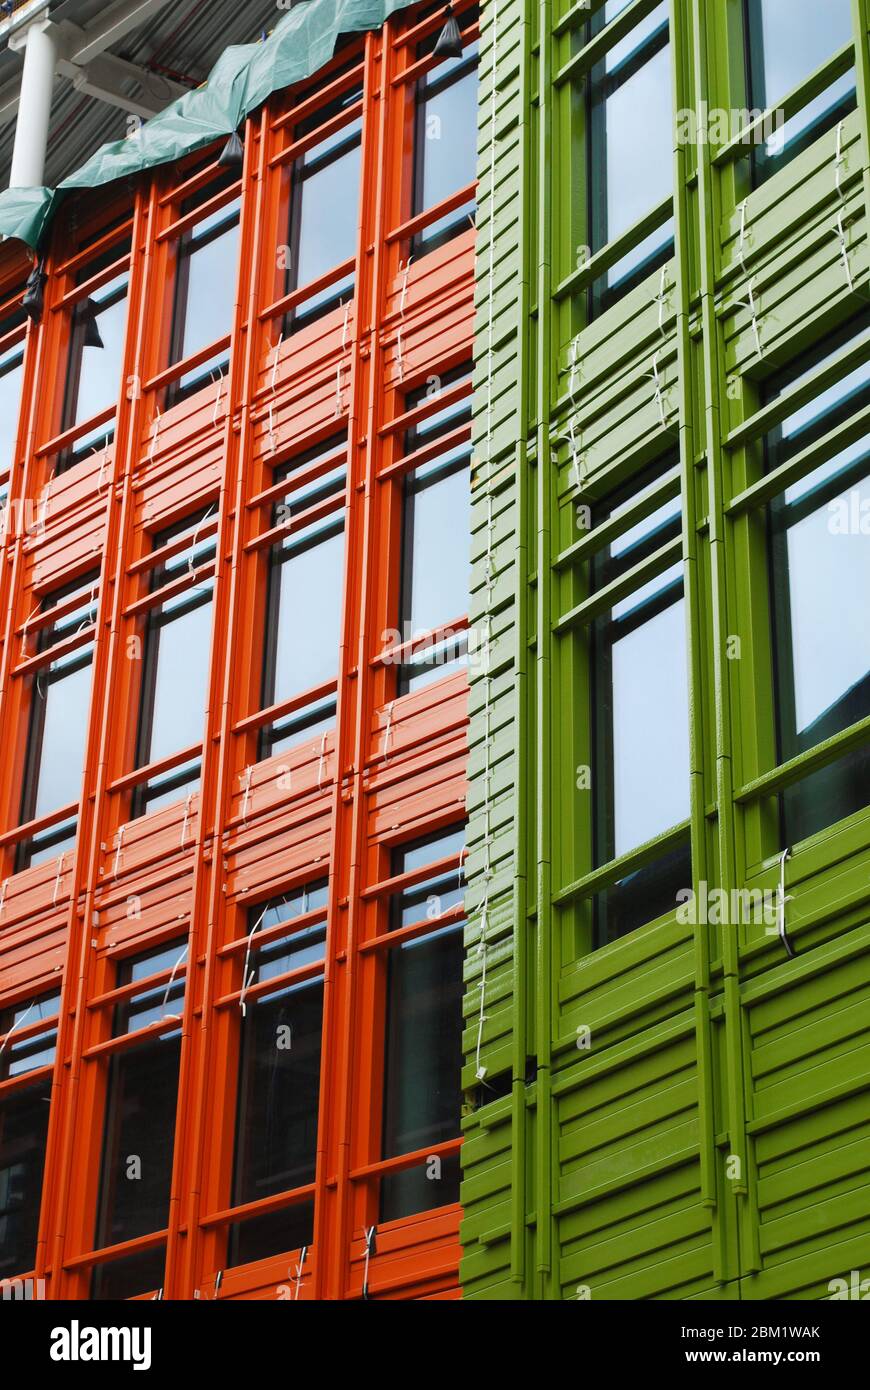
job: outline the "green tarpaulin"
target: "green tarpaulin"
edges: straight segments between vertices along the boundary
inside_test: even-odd
[[[0,234],[20,239],[36,250],[60,201],[68,190],[98,187],[178,159],[234,132],[245,118],[275,92],[313,75],[331,59],[340,35],[378,29],[391,14],[408,7],[412,0],[310,0],[284,14],[266,41],[227,48],[201,88],[185,94],[127,138],[102,146],[84,165],[55,188],[8,189],[0,194]]]

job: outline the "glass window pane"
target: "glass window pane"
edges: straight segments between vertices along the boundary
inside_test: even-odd
[[[462,468],[439,477],[418,470],[407,482],[405,524],[406,567],[403,610],[409,637],[415,633],[428,631],[467,613],[469,605],[470,573],[470,484],[468,468]]]
[[[161,1246],[156,1249],[134,1254],[96,1266],[92,1274],[91,1298],[97,1301],[122,1300],[134,1298],[140,1295],[155,1292],[164,1285],[165,1247]]]
[[[279,591],[273,703],[277,703],[336,678],[337,673],[344,569],[345,542],[343,531],[281,560],[278,572]]]
[[[613,825],[614,829],[613,857],[620,856],[689,817],[689,723],[684,600],[678,601],[612,644]]]
[[[784,516],[786,573],[778,575],[786,602],[784,642],[791,648],[791,658],[782,673],[792,690],[788,704],[794,709],[793,751],[812,746],[870,713],[870,603],[844,601],[844,595],[870,592],[870,544],[859,528],[849,530],[850,516],[870,513],[870,480],[865,479],[790,525],[787,511]]]
[[[211,640],[212,605],[209,599],[167,621],[164,617],[153,635],[156,645],[149,647],[149,660],[156,660],[154,703],[149,746],[142,762],[155,762],[200,741],[202,737]]]
[[[180,1046],[178,1034],[154,1040],[117,1054],[111,1059],[101,1175],[100,1208],[95,1249],[116,1244],[163,1228],[167,1222],[172,1168]]]
[[[183,310],[183,333],[180,359],[185,358],[231,332],[237,280],[239,226],[237,222],[223,233],[202,245],[195,245],[184,252],[188,257],[186,298]]]
[[[456,1137],[460,1131],[461,1104],[463,957],[462,928],[450,927],[396,947],[390,952],[388,993],[383,1154],[387,1159]],[[388,1220],[458,1201],[458,1165],[443,1159],[439,1176],[436,1165],[425,1164],[383,1179],[381,1193],[382,1219]]]
[[[314,1221],[314,1202],[302,1201],[282,1210],[234,1224],[229,1227],[228,1264],[230,1268],[309,1247],[313,1241]]]
[[[43,702],[42,730],[33,818],[39,818],[61,807],[78,801],[81,790],[91,686],[91,661],[89,656],[86,663],[53,680],[44,673],[33,684],[33,700]]]
[[[31,1271],[34,1262],[40,1206],[51,1087],[50,1079],[8,1096],[0,1102],[0,1280]]]
[[[263,999],[247,1001],[241,1032],[238,1116],[233,1202],[239,1205],[307,1185],[314,1180],[317,1137],[323,998],[323,979],[317,978]]]
[[[23,347],[19,344],[0,355],[0,474],[11,467],[18,426],[23,376]]]
[[[747,0],[747,38],[749,53],[751,106],[755,109],[775,109],[785,95],[809,76],[829,57],[853,38],[850,0],[829,0],[822,6],[814,0]],[[794,116],[766,142],[756,163],[756,173],[762,176],[775,170],[810,139],[827,129],[855,104],[855,75],[852,71],[842,76]]]
[[[457,190],[475,182],[477,165],[477,71],[473,70],[423,102],[417,117],[423,122],[421,146],[422,152],[422,176],[415,213],[425,211]]]
[[[606,201],[606,227],[601,230],[595,249],[617,237],[673,191],[673,131],[670,62],[670,45],[667,45],[609,94],[604,103],[604,145]],[[649,248],[632,253],[640,260],[646,259]],[[660,243],[666,239],[663,232],[656,232]]]
[[[296,283],[300,288],[356,255],[361,148],[357,143],[353,148],[320,169],[305,176],[299,183],[297,195],[300,199]]]
[[[673,851],[634,871],[595,897],[595,946],[600,948],[657,919],[675,911],[679,901],[678,894],[692,886],[691,848],[688,840]]]
[[[763,84],[758,93],[762,105],[773,106],[853,37],[850,0],[826,0],[822,5],[816,0],[749,0],[751,49],[755,58],[761,58],[759,75]]]
[[[114,282],[91,297],[97,311],[93,320],[103,346],[86,346],[81,341],[78,386],[75,405],[69,425],[84,422],[116,403],[119,395],[127,315],[126,274],[119,281],[125,288],[124,296],[102,309],[101,302],[102,296],[113,296],[119,282]]]

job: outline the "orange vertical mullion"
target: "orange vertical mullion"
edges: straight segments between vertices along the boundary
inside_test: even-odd
[[[265,149],[264,111],[259,118],[260,140],[255,142],[253,120],[247,122],[242,176],[238,271],[232,331],[215,571],[208,702],[203,740],[200,802],[190,911],[190,984],[185,1003],[185,1027],[192,1029],[186,1057],[183,1049],[178,1101],[176,1139],[170,1206],[166,1284],[168,1297],[173,1297],[177,1283],[189,1289],[195,1281],[200,1242],[201,1189],[208,1095],[212,1077],[213,1006],[218,959],[218,934],[224,911],[222,845],[235,745],[232,730],[236,701],[232,681],[235,626],[240,572],[244,486],[247,474],[248,432],[254,356],[258,343],[255,312]],[[182,1214],[187,1222],[186,1255],[176,1279],[176,1240]],[[234,456],[237,460],[231,509],[228,504],[230,471]],[[212,813],[209,864],[205,855],[206,825]],[[255,189],[251,170],[255,153],[259,159]],[[253,266],[245,302],[246,269]],[[194,1009],[199,1009],[199,1026],[194,1037]]]
[[[88,1169],[82,1155],[95,1148],[94,1124],[77,1127],[84,1032],[100,1020],[89,1020],[86,1007],[89,977],[94,965],[91,936],[94,901],[98,884],[102,813],[107,781],[107,756],[113,725],[110,715],[112,681],[109,676],[116,650],[125,527],[129,516],[133,450],[136,442],[137,398],[122,389],[117,408],[112,480],[107,495],[106,526],[97,623],[95,634],[89,719],[73,881],[71,885],[67,948],[55,1070],[59,1083],[59,1114],[50,1125],[45,1170],[58,1186],[50,1223],[44,1231],[46,1254],[51,1241],[54,1296],[65,1295],[68,1282],[63,1267],[74,1174]],[[146,290],[149,273],[148,251],[139,256],[143,222],[150,233],[153,195],[146,215],[143,195],[135,203],[122,382],[128,383],[137,360],[141,326],[137,310],[137,289]],[[75,1214],[80,1239],[90,1203],[78,1201]],[[110,582],[109,569],[117,538],[117,564]],[[84,1276],[75,1274],[72,1281],[78,1290]],[[91,832],[87,853],[83,853],[90,828]],[[91,1174],[91,1188],[96,1184],[96,1174]]]
[[[341,1132],[337,1171],[337,1218],[330,1251],[330,1291],[333,1297],[347,1297],[350,1284],[350,1249],[355,1191],[348,1174],[358,1162],[359,1127],[356,1120],[360,1099],[355,1082],[369,1076],[378,1062],[366,1029],[361,1025],[366,1014],[365,971],[357,957],[363,908],[361,893],[367,878],[366,830],[368,797],[365,782],[370,728],[376,702],[369,657],[374,635],[372,628],[382,558],[378,542],[376,481],[378,436],[383,378],[383,351],[380,332],[388,284],[389,254],[386,239],[395,194],[390,156],[396,116],[390,98],[393,58],[393,25],[390,19],[370,42],[380,61],[378,141],[374,151],[374,177],[364,180],[364,186],[375,189],[372,223],[363,242],[372,247],[371,297],[367,328],[365,426],[359,444],[364,446],[364,501],[360,564],[360,614],[356,664],[357,708],[352,740],[353,760],[341,759],[342,766],[349,762],[352,769],[349,814],[340,803],[339,816],[350,824],[335,827],[340,858],[347,858],[346,920],[343,1015],[345,1022],[340,1040],[341,1084],[336,1120]]]

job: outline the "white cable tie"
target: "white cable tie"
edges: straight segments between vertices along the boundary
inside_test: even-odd
[[[395,359],[399,383],[404,382],[404,365],[402,335],[401,328],[397,328],[396,337],[396,354]]]
[[[664,325],[664,315],[669,297],[669,290],[667,286],[667,265],[661,267],[658,293],[652,294],[652,302],[658,305],[658,326],[662,337],[668,337]]]
[[[213,414],[213,424],[217,424],[222,395],[223,379],[223,368],[218,369],[217,390]]]
[[[738,259],[744,272],[748,274],[748,270],[745,259],[745,248],[748,242],[746,227],[747,205],[747,200],[744,199],[739,208],[740,216],[740,234],[737,253]]]
[[[785,894],[785,864],[790,855],[790,851],[787,846],[783,851],[780,861],[780,875],[777,898],[778,918],[778,934],[789,957],[794,960],[796,954],[788,938],[786,926],[786,901],[790,900]]]
[[[342,333],[342,352],[346,348],[349,323],[349,317],[351,306],[351,302],[349,299],[344,310]]]
[[[334,411],[334,416],[340,416],[342,409],[342,390],[341,381],[342,363],[339,359],[336,369],[336,387]]]
[[[270,401],[268,409],[269,421],[268,438],[270,455],[274,455],[276,451],[276,438],[274,426],[274,412],[272,403]]]
[[[268,902],[253,925],[248,935],[242,975],[242,985],[239,998],[239,1005],[243,1019],[246,1015],[246,1008],[245,997],[256,972],[251,968],[249,972],[249,964],[253,938],[255,934],[262,924],[269,907]]]
[[[59,894],[64,865],[65,855],[65,851],[61,851],[58,861],[58,866],[55,879],[53,894],[53,905],[56,905]]]
[[[475,1076],[478,1081],[483,1081],[487,1073],[487,1068],[481,1065],[481,1057],[484,1023],[488,1021],[485,1011],[486,959],[486,943],[484,937],[486,928],[487,906],[487,901],[485,898],[482,909],[481,924],[482,938],[478,950],[482,960],[482,969],[480,985],[480,1007],[475,1062]]]
[[[279,337],[274,349],[273,365],[270,384],[273,395],[276,391],[277,373],[279,362],[279,355],[283,340],[283,330],[279,333]]]
[[[36,1006],[36,1000],[34,999],[27,1008],[23,1016],[16,1021],[5,1037],[0,1047],[0,1055],[1,1057],[14,1034],[22,1029],[30,1014]]]
[[[123,840],[125,825],[123,824],[118,828],[117,837],[118,835],[114,865],[113,870],[113,878],[117,879],[121,860]]]
[[[666,413],[664,401],[664,391],[658,365],[658,352],[653,356],[652,373],[648,374],[649,379],[652,379],[654,384],[654,401],[658,409],[662,425],[666,425]]]
[[[223,1278],[223,1269],[217,1271],[215,1278],[213,1299],[217,1301]]]
[[[156,414],[152,423],[152,435],[149,448],[148,460],[152,463],[158,440],[161,420],[161,410],[156,406]]]
[[[323,774],[326,752],[326,745],[327,735],[325,731],[322,735],[321,742],[318,769],[318,791],[322,786]]]
[[[37,603],[26,618],[22,627],[22,654],[26,656],[28,637],[28,631],[29,625],[33,618],[37,615],[40,610],[41,604]]]
[[[368,1300],[368,1282],[370,1259],[372,1253],[376,1253],[376,1246],[375,1239],[377,1227],[374,1225],[369,1228],[364,1227],[366,1247],[365,1254],[365,1261],[363,1274],[362,1295],[363,1300]]]
[[[762,356],[762,350],[757,308],[754,290],[754,279],[747,284],[747,299],[736,301],[737,306],[745,308],[751,314],[751,323],[758,355]]]
[[[185,848],[187,828],[189,820],[191,802],[194,794],[191,790],[187,794],[185,802],[185,808],[181,831],[180,846],[181,849]]]
[[[571,339],[570,350],[569,396],[573,404],[576,386],[576,378],[580,368],[579,353],[579,335]]]
[[[842,170],[847,162],[842,147],[842,141],[844,128],[844,124],[841,120],[836,129],[835,179],[836,193],[841,200],[844,196],[841,184],[841,178]]]
[[[385,764],[387,760],[392,728],[392,721],[394,701],[390,701],[387,707],[386,714],[386,721],[384,733],[382,754]]]
[[[251,785],[253,770],[253,765],[248,765],[245,769],[243,775],[244,780],[243,783],[244,794],[241,812],[241,820],[242,824],[246,824],[248,807],[251,794]]]
[[[839,240],[840,250],[846,276],[848,287],[851,292],[854,289],[853,280],[848,250],[848,240],[847,233],[843,218],[844,216],[842,208],[838,215],[836,231]]]
[[[408,279],[410,266],[413,259],[412,255],[404,265],[399,307],[399,314],[400,318],[404,317],[408,283]]]
[[[307,1254],[308,1246],[303,1246],[300,1252],[300,1256],[296,1266],[296,1277],[294,1297],[294,1301],[298,1300],[300,1290],[304,1264]]]
[[[161,1020],[167,1018],[178,1018],[177,1014],[166,1015],[165,1010],[168,1000],[178,969],[188,950],[189,943],[185,943],[173,966],[166,988],[161,1005]]]
[[[8,881],[8,879],[4,879],[0,885],[0,917],[1,919],[5,911],[5,899]]]

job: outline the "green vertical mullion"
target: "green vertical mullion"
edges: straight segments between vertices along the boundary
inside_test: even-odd
[[[537,428],[536,645],[537,729],[536,747],[537,801],[536,1039],[537,1077],[536,1267],[545,1292],[550,1290],[553,1255],[552,1170],[554,1159],[551,1079],[552,1027],[551,992],[552,954],[551,796],[552,792],[552,676],[551,527],[553,476],[550,464],[550,434],[552,355],[551,255],[550,136],[552,120],[551,67],[551,0],[538,0],[538,60],[537,319]]]
[[[526,1273],[527,1149],[527,1106],[525,1076],[528,1051],[528,907],[529,903],[528,858],[529,815],[528,788],[534,781],[529,769],[530,749],[528,682],[528,567],[529,563],[528,508],[529,357],[528,340],[530,307],[529,220],[531,165],[530,113],[531,93],[531,30],[523,0],[520,15],[519,200],[517,222],[519,230],[520,281],[518,288],[517,380],[518,393],[515,491],[515,591],[514,656],[517,698],[516,715],[516,794],[513,932],[515,1000],[515,1026],[513,1042],[512,1117],[511,1259],[510,1274],[513,1281],[522,1284]]]
[[[714,714],[715,776],[719,862],[719,884],[728,894],[736,885],[732,753],[733,728],[730,685],[725,664],[725,646],[729,634],[725,552],[727,520],[724,513],[723,480],[727,461],[722,446],[722,402],[727,392],[715,306],[719,251],[719,226],[721,221],[709,144],[703,140],[698,147],[699,254],[708,500]],[[738,1159],[739,1177],[733,1181],[732,1192],[743,1197],[747,1192],[746,1122],[739,987],[739,948],[736,935],[729,927],[722,935],[722,955],[725,984],[725,1036],[728,1134],[731,1155]],[[696,99],[712,109],[716,104],[716,92],[710,93],[712,57],[708,49],[708,36],[715,24],[708,0],[692,0],[696,28],[695,59]]]
[[[690,725],[690,809],[692,852],[692,889],[697,895],[700,881],[708,878],[703,701],[706,665],[700,589],[692,379],[693,359],[689,323],[691,288],[691,240],[688,144],[675,142],[675,223],[676,321],[683,546],[685,582]],[[716,1207],[716,1182],[715,1115],[712,1068],[709,933],[704,922],[694,926],[695,990],[695,1023],[697,1056],[701,1197],[704,1207]],[[679,0],[670,0],[670,16],[674,111],[687,109],[694,104],[687,69],[693,47],[689,18]]]

